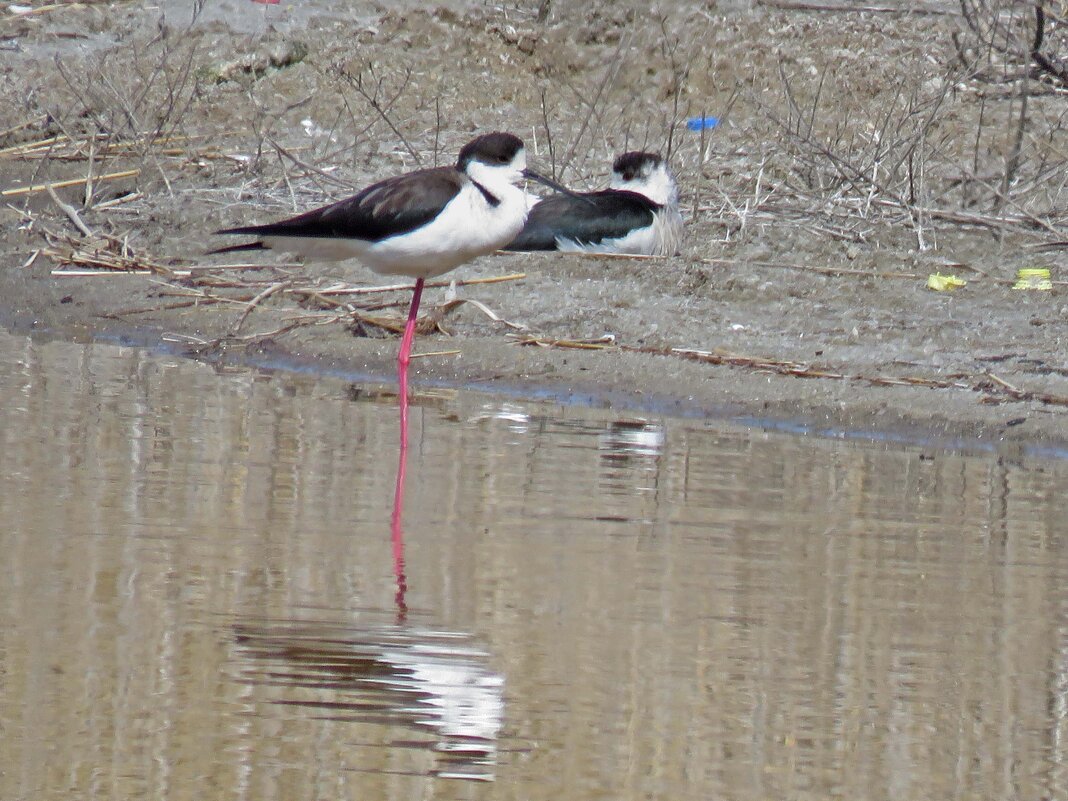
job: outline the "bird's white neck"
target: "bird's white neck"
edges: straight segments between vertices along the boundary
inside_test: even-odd
[[[525,167],[525,159],[517,159],[507,165],[489,165],[474,160],[466,166],[466,175],[491,194],[498,198],[509,197],[522,192],[516,185],[522,178],[522,171]]]
[[[622,180],[618,174],[614,174],[610,184],[610,188],[635,192],[645,196],[655,203],[660,205],[675,208],[678,204],[678,191],[676,183],[669,169],[664,164],[660,164],[649,173],[629,181]]]

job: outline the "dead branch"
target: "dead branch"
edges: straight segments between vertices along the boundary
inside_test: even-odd
[[[7,197],[18,196],[84,184],[89,180],[87,176],[79,178],[21,187],[10,188],[0,192],[0,196]],[[131,169],[95,176],[94,181],[105,181],[136,177],[140,174],[141,169]]]
[[[385,77],[376,75],[374,64],[369,62],[354,74],[342,67],[336,70],[388,127],[404,146],[416,165],[422,165],[421,158],[390,114],[392,108],[407,88],[411,80],[413,69],[409,64],[403,68],[399,86],[388,99],[383,102],[382,97],[384,93]]]
[[[759,5],[789,11],[803,11],[845,13],[869,13],[924,16],[954,16],[955,12],[937,8],[863,5],[859,6],[810,2],[803,0],[758,0]]]
[[[600,351],[611,350],[669,357],[706,364],[731,367],[792,377],[866,383],[871,386],[909,386],[936,389],[961,390],[986,393],[983,402],[997,401],[1004,398],[1020,401],[1038,402],[1047,405],[1068,407],[1068,397],[1049,393],[1022,390],[988,372],[975,376],[956,375],[945,379],[919,376],[895,376],[854,374],[817,367],[804,363],[716,351],[669,347],[633,346],[616,343],[613,336],[592,340],[552,339],[528,335],[516,339],[516,344],[549,348],[579,349]]]
[[[51,185],[47,185],[46,188],[52,200],[55,204],[68,218],[83,235],[87,237],[93,237],[93,233],[80,217],[77,211],[70,205],[61,200]]]

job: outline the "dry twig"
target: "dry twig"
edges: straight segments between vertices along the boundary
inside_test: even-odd
[[[47,185],[46,188],[51,198],[56,205],[68,218],[83,235],[87,237],[93,237],[93,233],[80,217],[77,211],[70,205],[61,200],[51,185]]]
[[[85,177],[23,187],[12,188],[0,191],[0,196],[7,197],[19,196],[43,191],[85,184],[90,177]],[[130,169],[97,176],[93,179],[97,182],[135,177],[140,174],[141,169]]]
[[[853,374],[819,368],[804,363],[716,351],[683,348],[618,345],[611,336],[590,340],[556,339],[528,335],[516,339],[517,344],[553,348],[596,350],[610,350],[672,357],[707,364],[728,366],[795,377],[860,382],[873,386],[915,386],[939,389],[969,390],[986,393],[985,403],[993,396],[995,403],[1000,395],[1023,401],[1036,401],[1047,405],[1068,406],[1068,396],[1022,390],[988,372],[981,377],[955,376],[943,379],[918,376],[893,376]]]

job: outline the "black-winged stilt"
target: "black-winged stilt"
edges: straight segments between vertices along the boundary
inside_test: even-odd
[[[474,139],[462,148],[455,166],[422,169],[378,182],[347,199],[274,223],[223,229],[216,233],[256,236],[256,242],[222,248],[214,252],[271,248],[293,253],[308,259],[334,261],[357,259],[377,274],[408,276],[417,279],[397,361],[407,366],[424,281],[507,245],[523,227],[531,200],[517,184],[524,178],[534,179],[562,192],[567,190],[526,167],[524,143],[511,133],[493,132]]]
[[[614,161],[612,178],[608,189],[588,193],[556,195],[539,202],[533,207],[521,232],[505,249],[515,251],[550,251],[659,255],[674,255],[681,242],[683,222],[678,207],[678,191],[675,180],[665,161],[657,153],[627,152]]]
[[[565,193],[569,190],[527,168],[524,143],[511,133],[495,132],[476,137],[461,149],[455,166],[422,169],[375,183],[350,198],[274,223],[225,229],[217,233],[256,236],[256,242],[222,248],[214,252],[274,248],[315,260],[337,261],[356,258],[378,274],[411,276],[416,282],[398,357],[400,416],[400,447],[391,525],[399,605],[402,609],[406,582],[404,574],[402,516],[406,465],[408,409],[407,371],[423,285],[427,278],[437,276],[479,256],[491,253],[511,242],[522,228],[531,203],[519,182],[528,177]]]

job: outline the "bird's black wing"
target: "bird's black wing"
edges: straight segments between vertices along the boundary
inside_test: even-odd
[[[432,221],[460,191],[466,180],[462,173],[451,166],[421,170],[387,179],[372,185],[351,197],[282,221],[263,225],[238,227],[221,230],[216,233],[258,236],[283,236],[317,238],[349,238],[374,242],[412,231]]]
[[[620,190],[603,190],[574,197],[560,194],[549,197],[533,207],[520,234],[504,249],[514,251],[534,251],[557,250],[557,239],[569,240],[584,245],[597,245],[606,240],[621,238],[635,229],[652,224],[659,205],[639,193]]]

